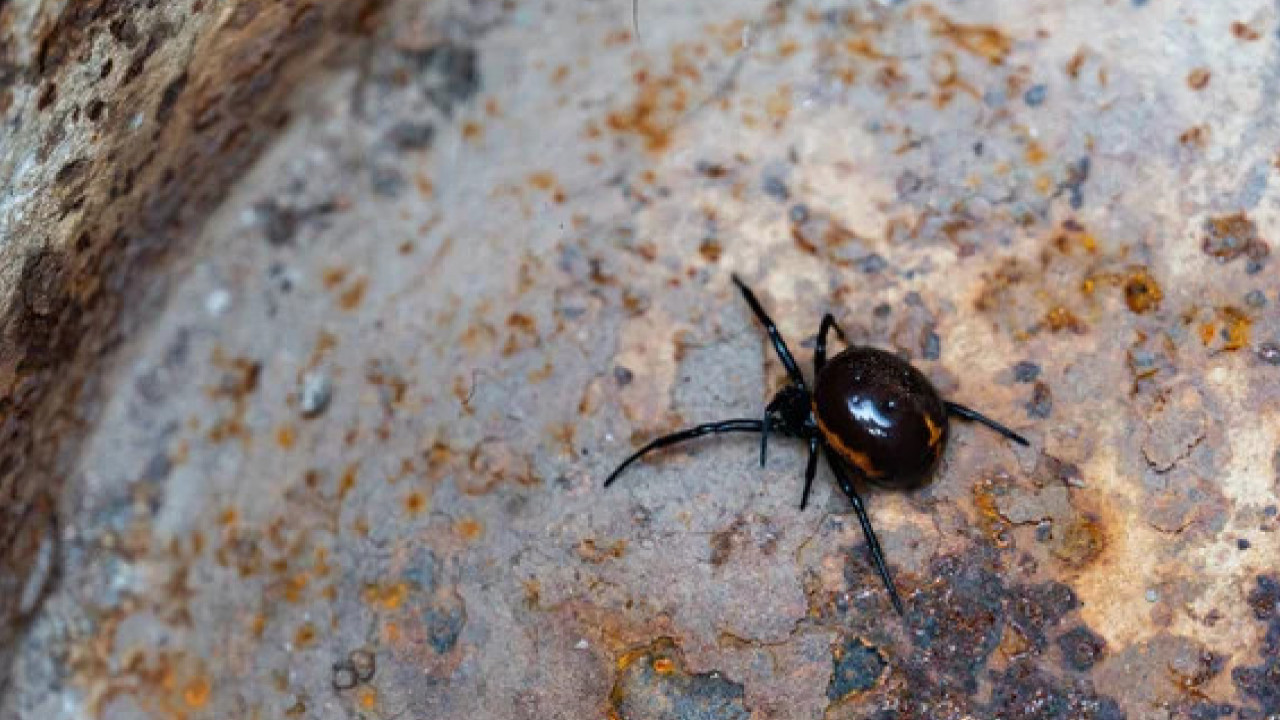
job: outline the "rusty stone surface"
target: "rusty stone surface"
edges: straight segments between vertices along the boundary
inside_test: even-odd
[[[366,54],[317,76],[303,108],[207,223],[159,308],[122,344],[61,504],[60,580],[23,638],[0,712],[23,718],[989,718],[1266,718],[1280,713],[1280,366],[1280,305],[1269,248],[1275,227],[1277,8],[1264,2],[968,3],[642,3],[639,40],[624,9],[599,5],[404,2],[391,6]],[[763,334],[727,279],[733,271],[749,280],[805,362],[822,312],[832,311],[853,340],[902,352],[949,396],[1006,422],[1033,441],[1022,449],[972,425],[957,425],[936,482],[913,494],[868,490],[866,498],[909,612],[894,616],[847,503],[821,472],[809,510],[798,511],[803,450],[779,438],[761,470],[753,437],[694,442],[637,466],[606,493],[599,482],[633,447],[675,426],[757,413],[784,379]],[[42,260],[30,273],[43,286],[60,275]]]
[[[117,322],[122,308],[130,308],[130,322],[141,324],[164,283],[163,260],[195,236],[205,213],[289,116],[283,102],[299,78],[372,17],[379,2],[209,2],[202,0],[157,3],[138,0],[25,0],[0,3],[0,280],[0,648],[10,648],[14,624],[29,613],[57,565],[49,562],[58,533],[55,510],[84,429],[97,418],[100,375],[128,325]]]

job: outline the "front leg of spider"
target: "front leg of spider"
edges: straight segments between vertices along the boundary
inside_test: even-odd
[[[763,308],[754,294],[736,274],[730,277],[742,294],[755,315],[764,327],[771,340],[772,344],[792,383],[804,391],[807,387],[797,364],[777,326]]]
[[[657,438],[626,458],[605,480],[604,486],[608,487],[632,464],[651,452],[706,435],[739,432],[761,432],[760,460],[763,465],[767,456],[767,438],[771,430],[787,436],[808,438],[814,434],[809,422],[810,396],[799,368],[779,330],[752,292],[738,276],[732,275],[732,280],[769,336],[773,346],[791,381],[768,404],[761,419],[740,418],[698,425]]]
[[[808,500],[817,469],[820,441],[816,435],[809,438],[809,451],[804,480],[804,486],[799,510],[804,511],[807,506]]]
[[[904,607],[888,569],[879,543],[863,503],[841,459],[824,445],[824,452],[839,486],[849,499],[858,518],[866,540],[870,557],[888,592],[893,606],[899,615],[905,614]]]
[[[818,333],[813,361],[814,365],[814,374],[815,380],[823,369],[826,359],[826,348],[828,332],[833,329],[841,340],[846,340],[845,334],[830,313],[826,313],[822,319]],[[814,477],[816,473],[819,444],[819,437],[815,431],[808,442],[810,446],[804,486],[800,508],[801,512],[806,509]]]
[[[826,353],[827,337],[829,330],[834,329],[838,337],[843,341],[847,341],[845,333],[836,322],[831,313],[825,313],[821,321],[816,343],[814,357],[814,371],[815,381],[825,365],[826,361]]]
[[[653,451],[709,434],[719,434],[735,432],[761,432],[764,425],[761,420],[749,418],[739,418],[695,426],[660,437],[650,442],[624,460],[605,480],[604,487],[609,487],[622,473],[625,469],[645,455]]]

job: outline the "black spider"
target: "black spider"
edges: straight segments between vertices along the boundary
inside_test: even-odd
[[[767,332],[791,381],[766,405],[762,419],[740,418],[694,426],[653,440],[623,461],[604,483],[607,488],[631,464],[649,452],[705,435],[732,432],[761,432],[760,463],[765,465],[769,432],[808,441],[809,453],[800,508],[805,509],[817,467],[819,448],[825,456],[841,490],[848,496],[861,524],[873,562],[888,591],[894,608],[902,615],[903,605],[890,575],[864,505],[850,476],[856,473],[865,480],[890,489],[916,489],[930,482],[949,437],[949,416],[979,422],[1025,447],[1027,440],[1010,429],[963,405],[943,400],[930,381],[910,363],[896,355],[868,346],[849,346],[827,362],[826,347],[828,332],[833,329],[843,341],[845,335],[830,313],[824,315],[819,328],[814,356],[814,389],[810,391],[780,332],[749,288],[735,275],[732,279]]]

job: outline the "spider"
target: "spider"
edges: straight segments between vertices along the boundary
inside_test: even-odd
[[[761,433],[760,465],[766,464],[769,433],[807,441],[809,449],[800,509],[806,509],[821,450],[839,486],[851,502],[865,536],[871,560],[885,586],[896,611],[902,616],[904,609],[863,502],[856,489],[852,476],[888,489],[914,490],[930,482],[949,439],[949,417],[978,422],[1023,446],[1029,441],[1009,428],[961,404],[944,400],[925,375],[901,357],[873,347],[850,345],[828,361],[826,355],[828,333],[833,329],[842,341],[847,337],[830,313],[825,313],[820,323],[813,360],[814,388],[810,390],[781,333],[748,286],[735,274],[731,278],[766,331],[790,381],[765,406],[762,418],[738,418],[697,425],[654,439],[624,460],[606,479],[603,486],[609,487],[628,466],[652,451],[710,434],[742,432]]]

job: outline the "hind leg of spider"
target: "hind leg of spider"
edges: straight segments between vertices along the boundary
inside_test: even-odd
[[[819,441],[816,436],[809,439],[809,454],[805,474],[804,485],[800,507],[801,512],[806,509],[808,500],[817,469],[819,449]]]
[[[736,432],[762,432],[766,423],[759,419],[739,418],[694,426],[653,440],[624,460],[608,477],[604,483],[604,487],[609,487],[627,467],[650,452],[682,442],[706,435]]]
[[[888,592],[893,606],[900,616],[904,614],[904,608],[884,559],[883,553],[869,519],[863,502],[858,494],[845,465],[824,443],[823,448],[830,466],[839,486],[849,499],[860,522],[872,561]]]
[[[945,405],[949,413],[968,421],[975,421],[986,426],[1010,440],[1024,446],[1029,446],[1029,442],[1022,436],[1005,426],[987,417],[976,411],[957,403],[947,401]]]
[[[814,363],[815,383],[818,372],[819,374],[826,363],[826,347],[828,330],[834,329],[838,337],[843,341],[847,342],[846,335],[830,313],[826,313],[822,318],[817,338],[814,356]]]
[[[730,277],[742,294],[755,315],[765,328],[772,342],[774,349],[793,383],[802,389],[806,387],[803,377],[795,360],[788,348],[785,341],[773,320],[769,316],[753,293],[736,274]]]

